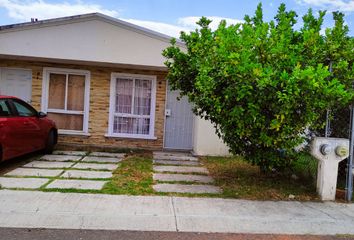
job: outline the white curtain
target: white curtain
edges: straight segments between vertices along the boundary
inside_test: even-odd
[[[116,105],[115,107],[117,115],[114,118],[114,125],[113,130],[115,133],[138,134],[148,135],[150,127],[151,101],[151,94],[152,84],[151,80],[137,79],[131,79],[117,78],[116,87]],[[130,114],[130,117],[118,116],[122,114]]]

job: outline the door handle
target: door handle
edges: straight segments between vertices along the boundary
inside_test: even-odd
[[[4,123],[0,123],[0,128],[4,127]]]
[[[24,124],[25,125],[30,125],[30,122],[25,121]]]

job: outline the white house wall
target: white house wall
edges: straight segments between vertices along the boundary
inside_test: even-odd
[[[161,54],[163,50],[171,44],[166,40],[164,41],[153,37],[100,20],[95,19],[87,21],[81,21],[65,24],[37,27],[22,29],[12,29],[0,31],[0,54],[6,55],[38,57],[47,58],[77,60],[99,62],[128,64],[163,67],[165,60]]]
[[[221,156],[230,155],[228,148],[218,136],[216,135],[214,126],[208,121],[196,116],[194,124],[194,140],[193,153],[196,155],[200,155]]]

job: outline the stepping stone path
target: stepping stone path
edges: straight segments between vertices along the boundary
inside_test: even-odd
[[[196,161],[183,161],[175,160],[177,161],[169,160],[154,160],[153,162],[154,164],[167,165],[181,165],[192,166],[196,166],[200,165],[200,163]]]
[[[52,153],[55,155],[66,155],[66,156],[70,155],[79,156],[83,156],[87,155],[87,152],[83,151],[65,151],[57,150]]]
[[[46,188],[51,189],[51,188],[68,189],[76,189],[95,190],[100,190],[106,182],[107,181],[102,181],[82,180],[54,180],[53,182],[49,184]]]
[[[45,168],[49,169],[56,168],[69,168],[75,163],[71,162],[61,162],[43,161],[33,161],[23,166],[23,167],[34,168]]]
[[[198,173],[207,174],[209,173],[207,169],[203,167],[194,167],[176,166],[155,166],[153,167],[154,171],[159,172],[170,172],[187,173]]]
[[[215,186],[211,185],[214,181],[209,175],[208,169],[204,168],[197,158],[188,153],[154,152],[153,157],[153,171],[154,169],[153,179],[157,182],[153,187],[156,192],[172,193],[209,194],[218,194],[222,192],[220,188]]]
[[[217,194],[221,192],[219,187],[207,185],[195,185],[177,184],[159,184],[154,186],[154,190],[160,192],[164,192],[187,193],[200,194],[207,193],[211,194],[209,193]]]
[[[45,155],[37,159],[7,173],[2,177],[0,177],[0,188],[41,189],[39,188],[56,189],[69,189],[92,190],[101,190],[108,179],[112,178],[112,172],[120,165],[118,164],[126,154],[96,152],[92,153],[77,151],[54,151],[55,154]]]
[[[11,171],[5,174],[5,176],[28,176],[47,177],[54,177],[60,175],[63,171],[64,170],[56,169],[45,169],[27,168],[18,168],[16,169]]]
[[[35,189],[40,187],[49,181],[47,180],[49,179],[35,178],[16,178],[4,177],[0,177],[0,184],[1,188],[14,188]]]
[[[111,157],[105,157],[91,156],[87,156],[85,157],[84,157],[82,161],[85,162],[91,162],[108,163],[117,163],[121,161],[122,159],[123,158]]]
[[[63,178],[70,178],[95,179],[105,179],[113,177],[111,172],[101,171],[93,171],[75,170],[68,170],[62,175],[60,176]]]
[[[89,163],[77,163],[77,164],[73,166],[73,168],[78,169],[85,169],[102,170],[113,170],[117,168],[117,165],[115,164],[107,164]]]
[[[99,152],[93,152],[89,154],[90,156],[101,157],[106,157],[119,158],[123,158],[127,155],[124,153],[115,153]]]
[[[208,183],[212,183],[214,182],[213,178],[209,177],[210,176],[195,175],[177,174],[154,174],[153,178],[155,181],[172,182],[189,182]]]
[[[73,155],[45,155],[41,157],[40,160],[51,161],[65,162],[68,161],[77,161],[81,159],[82,158],[81,156]]]

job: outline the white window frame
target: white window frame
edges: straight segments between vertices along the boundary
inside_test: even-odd
[[[78,135],[89,135],[88,130],[89,120],[90,86],[90,71],[84,70],[73,69],[59,68],[43,68],[42,92],[41,111],[48,113],[53,113],[72,114],[83,115],[83,131],[72,130],[68,130],[60,129],[58,131],[59,134]],[[85,75],[85,82],[84,105],[84,111],[67,110],[59,109],[48,109],[49,86],[50,74],[66,74],[66,81],[68,81],[68,75],[72,74],[73,75]],[[67,94],[67,84],[66,86],[66,90],[65,97]],[[66,97],[64,101],[67,101]]]
[[[109,120],[108,133],[104,136],[109,137],[128,138],[149,139],[157,139],[154,135],[155,131],[155,116],[156,94],[156,76],[150,75],[131,74],[121,73],[112,72],[111,76],[110,91],[110,101],[109,116]],[[116,86],[117,78],[141,79],[151,80],[151,98],[150,115],[150,119],[149,134],[136,134],[118,133],[114,133],[113,130],[114,120],[114,116],[129,117],[137,117],[137,115],[121,113],[115,113],[116,95]],[[134,96],[133,97],[134,100]]]

